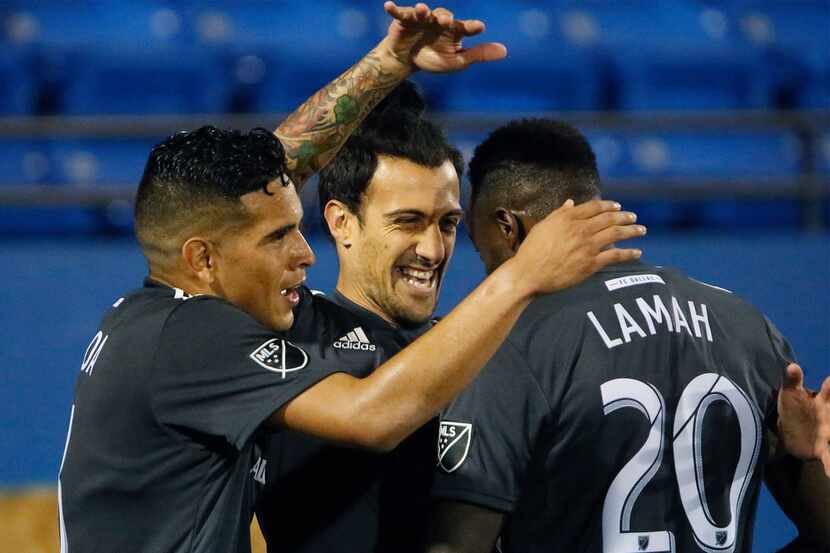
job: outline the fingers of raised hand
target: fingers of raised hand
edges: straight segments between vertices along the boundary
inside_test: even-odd
[[[824,380],[818,395],[820,399],[826,403],[829,408],[830,406],[830,377]]]
[[[454,14],[450,11],[443,7],[439,7],[432,10],[432,15],[436,23],[442,27],[449,28],[454,28],[457,26],[454,18]]]
[[[428,6],[423,3],[417,3],[414,7],[398,6],[393,2],[389,1],[384,4],[384,10],[391,16],[404,25],[409,25],[421,23],[428,20],[431,16],[431,12]]]
[[[497,43],[483,43],[462,51],[460,53],[466,65],[483,62],[496,61],[505,58],[507,54],[507,49],[503,44]]]
[[[594,270],[598,270],[609,265],[633,261],[639,259],[642,254],[641,250],[635,249],[616,248],[614,249],[604,250],[597,255],[595,259],[595,265]]]
[[[794,363],[791,363],[786,367],[784,383],[784,388],[803,388],[803,372],[800,366]]]
[[[646,234],[647,230],[645,226],[630,224],[613,224],[593,234],[593,245],[596,250],[602,250],[615,243],[633,238],[641,237]]]
[[[591,218],[604,212],[615,211],[621,211],[621,206],[618,202],[607,200],[592,200],[573,207],[572,211],[569,215],[575,219],[586,219]]]
[[[460,35],[466,37],[478,35],[486,29],[484,22],[477,20],[455,20],[455,31]]]
[[[633,226],[637,219],[636,213],[625,211],[607,211],[598,214],[586,220],[577,222],[576,224],[582,225],[587,233],[598,233],[606,229],[617,226]]]

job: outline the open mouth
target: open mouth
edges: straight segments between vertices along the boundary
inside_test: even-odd
[[[300,293],[299,288],[302,282],[295,286],[285,288],[280,291],[280,294],[285,297],[288,302],[292,307],[292,308],[298,304],[300,300]]]
[[[396,267],[395,271],[400,276],[402,281],[417,291],[422,292],[431,292],[435,289],[437,281],[438,273],[437,269],[426,270],[422,269],[417,269],[410,267]]]

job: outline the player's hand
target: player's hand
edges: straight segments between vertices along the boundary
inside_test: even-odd
[[[640,259],[641,253],[640,249],[626,249],[608,248],[615,242],[645,235],[645,226],[635,224],[637,216],[633,213],[620,211],[619,203],[605,200],[595,200],[576,206],[569,200],[533,227],[511,262],[515,264],[518,276],[533,294],[554,292],[577,284],[598,270],[610,264]]]
[[[778,397],[778,434],[784,448],[790,455],[804,460],[817,459],[822,462],[826,474],[830,479],[830,377],[824,380],[820,392],[814,393],[804,388],[803,372],[800,366],[793,363],[786,368],[784,383]]]
[[[506,47],[499,43],[482,43],[468,49],[463,47],[462,39],[480,34],[485,28],[484,22],[476,20],[456,20],[452,12],[444,8],[430,9],[425,3],[419,3],[412,7],[399,7],[393,2],[389,1],[384,4],[385,11],[393,18],[384,41],[394,56],[412,68],[441,73],[459,71],[474,63],[499,60],[505,57],[507,53]]]

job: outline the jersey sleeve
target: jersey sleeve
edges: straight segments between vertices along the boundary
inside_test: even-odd
[[[479,376],[441,415],[438,442],[438,462],[432,493],[434,497],[459,500],[503,512],[511,512],[520,494],[531,460],[536,439],[550,410],[545,397],[527,365],[525,356],[512,344],[505,342],[485,367]]]
[[[795,355],[790,344],[773,323],[766,317],[764,317],[766,327],[773,353],[782,363],[782,373],[787,364],[795,361]]]
[[[296,396],[337,370],[328,368],[320,359],[313,344],[294,343],[260,324],[242,310],[219,298],[197,297],[187,300],[174,310],[166,322],[155,357],[151,391],[154,414],[160,423],[179,432],[202,439],[223,439],[238,450],[242,449],[254,432],[266,418]]]
[[[774,369],[774,379],[771,384],[776,394],[778,389],[783,385],[786,369],[790,363],[796,362],[796,357],[790,344],[774,324],[764,315],[764,322],[772,354],[773,362],[777,365]],[[769,429],[774,429],[777,427],[777,401],[770,401],[768,409],[765,415],[765,423]]]

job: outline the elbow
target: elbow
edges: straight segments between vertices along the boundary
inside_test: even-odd
[[[353,432],[351,441],[353,445],[379,453],[387,453],[395,449],[404,438],[405,436],[396,431],[388,424],[384,424],[382,420],[376,421],[369,421],[363,416],[361,420],[357,420],[353,426]]]

